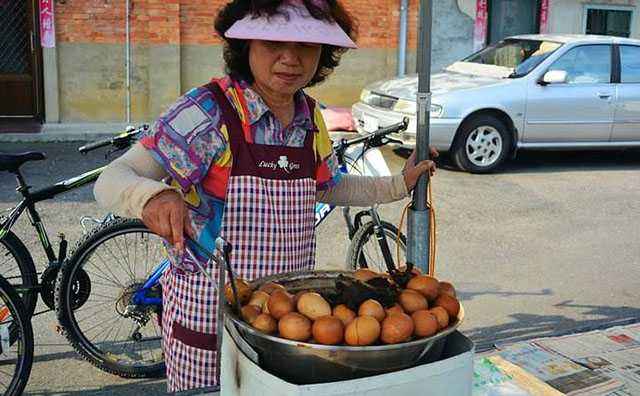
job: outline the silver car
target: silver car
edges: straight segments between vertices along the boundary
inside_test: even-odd
[[[495,170],[506,158],[513,157],[518,149],[560,149],[640,147],[640,40],[603,36],[573,35],[523,35],[507,38],[447,67],[440,73],[432,75],[432,94],[430,144],[442,151],[448,151],[457,166],[472,173],[485,173]],[[397,137],[407,146],[415,146],[417,75],[372,83],[363,90],[360,99],[351,109],[355,123],[360,132],[371,131],[399,121],[406,115],[412,119],[408,131]]]

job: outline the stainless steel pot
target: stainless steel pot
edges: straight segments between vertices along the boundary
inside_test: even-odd
[[[344,346],[330,346],[294,341],[267,335],[256,330],[237,316],[226,305],[225,312],[228,327],[233,325],[232,337],[244,339],[235,341],[239,343],[246,341],[257,354],[260,366],[275,375],[295,384],[308,384],[338,381],[380,374],[404,369],[439,359],[448,335],[458,328],[464,317],[462,306],[457,319],[445,329],[433,336],[398,344],[360,347]],[[311,289],[319,292],[335,288],[335,280],[339,274],[348,275],[353,273],[339,271],[307,271],[274,275],[254,281],[252,285],[255,289],[268,282],[277,282],[285,286],[290,293]]]

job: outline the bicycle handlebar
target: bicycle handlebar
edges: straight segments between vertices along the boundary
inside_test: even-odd
[[[119,150],[129,147],[138,135],[149,128],[148,124],[144,124],[136,128],[132,127],[128,127],[126,131],[117,135],[116,136],[100,140],[89,143],[78,148],[79,153],[85,154],[89,152],[103,147],[112,146]]]
[[[409,122],[409,118],[404,116],[403,121],[383,128],[378,129],[378,130],[356,138],[347,140],[343,139],[334,146],[334,149],[339,150],[344,150],[349,147],[358,144],[368,141],[370,142],[379,139],[386,137],[390,134],[406,130],[408,126]]]

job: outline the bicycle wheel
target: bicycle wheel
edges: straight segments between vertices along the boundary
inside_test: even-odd
[[[33,315],[36,305],[38,295],[36,289],[38,282],[37,272],[32,258],[22,241],[12,232],[8,231],[6,235],[0,239],[0,275],[6,279],[16,290],[21,297],[24,308],[29,318]]]
[[[381,272],[387,272],[387,268],[382,251],[374,231],[375,224],[372,222],[367,222],[360,227],[356,232],[350,244],[347,256],[347,263],[348,267],[354,270],[361,268],[368,268],[374,271]],[[398,241],[398,230],[396,226],[387,222],[383,221],[381,222],[394,263],[394,267],[398,266],[396,255],[398,244],[400,248],[400,263],[404,264],[406,261],[406,236],[401,233]]]
[[[34,338],[31,324],[23,306],[21,298],[7,280],[0,276],[0,392],[6,396],[16,396],[21,395],[28,381],[32,367],[34,348]]]
[[[164,248],[160,237],[150,232],[140,220],[118,218],[97,228],[78,242],[71,256],[60,269],[56,283],[55,304],[57,317],[67,339],[80,355],[101,370],[127,378],[147,378],[164,376],[165,368],[161,342],[161,307],[148,305],[136,305],[133,301],[133,295],[144,283],[163,258]],[[155,297],[162,297],[159,283],[153,290]]]

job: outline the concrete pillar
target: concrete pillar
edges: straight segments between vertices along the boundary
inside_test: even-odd
[[[45,123],[60,123],[59,85],[58,76],[58,66],[57,47],[42,49],[43,61],[43,75],[45,118]]]

